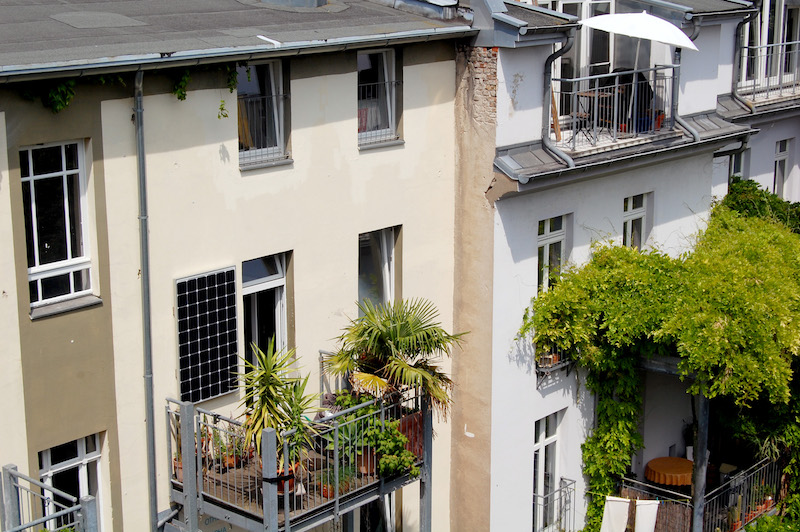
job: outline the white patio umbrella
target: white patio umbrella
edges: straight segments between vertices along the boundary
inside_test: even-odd
[[[639,13],[604,14],[588,18],[580,21],[583,26],[608,32],[640,39],[646,39],[693,50],[699,51],[690,38],[672,23],[643,11]]]

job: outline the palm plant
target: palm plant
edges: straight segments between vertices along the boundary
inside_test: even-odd
[[[376,396],[382,396],[394,392],[403,387],[420,387],[430,398],[433,409],[445,417],[449,411],[451,400],[452,381],[440,368],[436,360],[442,355],[449,356],[451,347],[459,344],[464,333],[452,334],[445,331],[437,320],[438,312],[433,304],[423,299],[412,299],[375,305],[367,299],[358,304],[361,316],[351,321],[339,339],[341,347],[338,351],[324,360],[325,371],[333,375],[348,375],[354,389],[366,391]]]

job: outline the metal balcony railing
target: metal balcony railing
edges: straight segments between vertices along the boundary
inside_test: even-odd
[[[743,530],[745,526],[771,511],[780,500],[781,469],[778,463],[764,459],[746,470],[734,476],[727,482],[706,494],[704,498],[703,527],[704,532],[731,531]],[[633,499],[656,499],[661,501],[657,517],[656,532],[691,532],[692,506],[691,495],[678,493],[653,485],[626,478],[621,485],[620,496]]]
[[[621,140],[652,136],[659,132],[671,130],[673,126],[673,84],[676,66],[669,65],[645,69],[619,71],[614,73],[574,78],[554,78],[552,86],[551,115],[551,138],[559,148],[571,151],[579,151],[602,147],[616,148]]]
[[[53,487],[18,472],[17,467],[13,465],[7,465],[2,468],[2,496],[0,514],[3,518],[2,529],[6,532],[38,532],[45,531],[96,532],[98,527],[96,499],[90,495],[79,499]]]
[[[741,70],[737,85],[738,93],[743,97],[755,103],[775,99],[796,97],[800,96],[800,41],[793,41],[784,43],[756,46],[743,47],[741,51]]]
[[[257,522],[273,529],[307,528],[324,522],[374,500],[414,480],[407,474],[389,478],[380,477],[374,436],[384,431],[388,422],[399,421],[398,428],[409,440],[405,448],[416,455],[416,467],[425,465],[425,448],[430,446],[426,417],[430,418],[430,411],[423,408],[421,396],[414,390],[409,390],[390,401],[374,400],[314,421],[305,438],[295,438],[295,430],[282,433],[283,449],[277,449],[277,434],[269,429],[262,432],[262,453],[259,458],[252,444],[246,441],[243,422],[169,399],[166,410],[169,433],[168,449],[172,457],[170,474],[173,500],[184,506],[184,514],[197,514],[198,508],[238,526],[249,529]]]
[[[778,463],[769,461],[765,459],[739,474],[734,476],[730,480],[706,495],[705,499],[704,522],[704,531],[713,531],[717,529],[721,529],[733,531],[742,529],[748,524],[772,509],[778,500],[780,493],[780,485],[781,471]]]
[[[360,146],[391,141],[398,138],[396,128],[397,104],[397,93],[402,83],[398,81],[389,81],[389,82],[358,84],[358,141]]]
[[[533,532],[573,532],[575,528],[575,481],[563,478],[560,482],[560,487],[550,493],[543,495],[534,494],[533,509]]]
[[[239,146],[239,160],[240,166],[249,166],[284,158],[285,154],[285,143],[283,111],[287,96],[281,94],[270,96],[239,96],[237,103]]]

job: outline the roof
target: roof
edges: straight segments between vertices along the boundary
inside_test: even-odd
[[[734,11],[739,11],[752,8],[752,3],[743,1],[715,0],[671,0],[673,3],[691,8],[691,12],[696,14],[711,13]]]
[[[351,47],[385,40],[387,45],[396,40],[426,40],[432,37],[453,35],[470,29],[461,21],[448,22],[396,9],[366,0],[330,0],[326,6],[293,8],[254,0],[5,0],[0,7],[0,76],[35,71],[47,71],[140,63],[163,63],[189,57],[231,57],[290,49],[315,48],[345,43]],[[267,40],[259,39],[259,35],[278,42],[281,46]],[[438,8],[431,3],[431,11]]]
[[[569,19],[565,18],[563,14],[558,14],[542,8],[534,8],[525,4],[513,1],[510,2],[506,1],[505,6],[507,10],[507,14],[517,19],[526,23],[529,28],[542,28],[566,25],[572,23]]]
[[[717,100],[717,114],[726,120],[736,121],[762,115],[779,112],[785,113],[790,111],[796,113],[800,108],[800,97],[791,99],[789,98],[759,101],[755,102],[754,108],[754,112],[751,113],[750,109],[742,103],[738,101],[730,94],[720,95]]]

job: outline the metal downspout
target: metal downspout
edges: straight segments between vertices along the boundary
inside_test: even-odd
[[[139,208],[142,298],[143,344],[147,457],[148,486],[149,490],[149,519],[152,532],[158,532],[157,487],[155,460],[155,417],[153,384],[150,295],[148,221],[144,139],[142,94],[143,70],[136,71],[134,90],[134,107],[137,153],[137,167],[139,191]]]
[[[564,46],[549,56],[546,60],[544,67],[544,85],[542,115],[542,144],[545,150],[549,152],[566,163],[569,168],[574,168],[575,164],[572,158],[554,145],[550,137],[551,92],[552,86],[552,65],[555,60],[569,51],[573,45],[575,37],[575,28],[571,28]],[[554,119],[558,120],[558,116]]]
[[[743,47],[743,30],[745,26],[759,15],[761,7],[761,2],[755,2],[755,6],[756,11],[750,14],[737,24],[735,35],[735,44],[731,95],[735,100],[749,109],[750,114],[755,113],[755,106],[750,102],[745,99],[738,94],[738,85],[737,80],[741,70],[741,51]]]
[[[678,102],[680,87],[680,64],[682,51],[680,47],[676,47],[674,55],[674,63],[676,66],[672,89],[672,115],[676,123],[677,123],[693,136],[693,142],[699,142],[700,138],[699,133],[681,117],[678,115]]]

